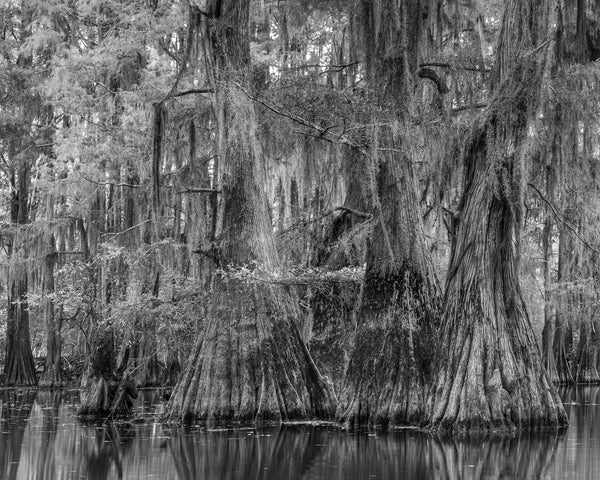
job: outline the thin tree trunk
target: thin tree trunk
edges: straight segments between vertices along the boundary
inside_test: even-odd
[[[570,385],[575,384],[572,367],[573,361],[573,341],[572,316],[568,312],[572,310],[573,296],[566,284],[574,281],[576,274],[576,258],[574,240],[570,231],[564,225],[560,227],[559,236],[558,283],[560,290],[557,294],[557,310],[555,324],[555,333],[553,349],[557,372],[557,384]],[[572,221],[573,213],[568,207],[565,212],[564,218],[568,221]]]
[[[45,249],[42,277],[44,296],[45,294],[44,311],[44,316],[46,327],[46,359],[44,372],[39,385],[45,387],[58,387],[63,385],[64,381],[61,366],[61,326],[60,321],[56,319],[54,301],[52,297],[54,293],[54,271],[57,258],[54,235],[44,235],[43,242]]]
[[[548,206],[546,206],[542,239],[544,270],[544,327],[542,333],[542,350],[544,365],[552,382],[557,384],[558,376],[553,347],[555,337],[556,321],[556,314],[553,302],[552,287],[552,233],[553,227],[552,216],[553,214]],[[551,166],[546,166],[546,187],[548,200],[552,202],[554,185],[553,178],[553,171]]]

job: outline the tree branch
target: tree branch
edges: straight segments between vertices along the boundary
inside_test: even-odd
[[[438,92],[441,94],[447,94],[450,90],[446,83],[444,79],[442,78],[434,71],[431,68],[421,67],[418,72],[418,76],[421,78],[428,79],[432,81],[436,84]]]
[[[332,209],[313,219],[309,220],[299,221],[278,233],[278,236],[284,235],[290,231],[295,229],[301,226],[305,226],[311,223],[318,222],[326,217],[331,215],[338,211],[341,211],[355,215],[361,218],[368,220],[372,219],[372,214],[367,213],[358,211],[344,206],[339,206]]]
[[[177,194],[194,193],[221,193],[221,190],[219,189],[206,188],[200,187],[196,188],[192,187],[188,187],[184,190],[178,191]]]
[[[331,127],[322,127],[292,113],[284,111],[280,108],[272,104],[266,99],[260,98],[259,94],[253,95],[245,88],[237,82],[233,83],[250,99],[260,104],[269,110],[278,115],[288,118],[294,122],[312,129],[319,133],[319,137],[332,143],[340,143],[356,149],[364,155],[369,155],[365,147],[356,143],[343,134],[337,134],[331,131]]]
[[[453,108],[451,112],[458,112],[466,110],[482,108],[486,108],[488,104],[484,103],[474,103],[476,104],[465,105]]]
[[[576,229],[563,218],[558,212],[554,206],[550,201],[546,199],[539,189],[532,183],[528,183],[528,186],[533,189],[546,204],[550,209],[556,218],[574,234],[583,244],[596,254],[600,254],[600,252],[595,248],[578,233]]]
[[[206,89],[191,89],[175,93],[171,96],[176,97],[180,97],[193,94],[199,94],[214,93],[214,89],[208,88],[204,88]]]
[[[125,187],[136,188],[140,188],[140,185],[124,183],[104,182],[98,182],[88,178],[82,175],[80,175],[81,178],[89,182],[99,186],[106,186]]]
[[[458,65],[453,65],[448,63],[440,62],[425,62],[418,65],[421,67],[438,67],[451,69],[455,69],[485,73],[490,73],[492,69],[484,69],[477,67],[462,66]]]

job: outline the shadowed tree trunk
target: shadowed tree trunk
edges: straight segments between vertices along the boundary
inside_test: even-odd
[[[558,376],[553,347],[555,337],[556,323],[556,310],[553,302],[552,287],[552,232],[553,228],[552,215],[549,206],[546,206],[543,230],[542,235],[542,244],[544,268],[544,327],[542,333],[542,350],[544,365],[552,382],[557,384]],[[546,189],[547,197],[551,202],[553,198],[553,171],[552,166],[546,166]]]
[[[324,376],[328,377],[333,384],[338,395],[342,390],[344,374],[349,360],[352,337],[354,333],[353,315],[360,289],[360,282],[340,282],[335,280],[312,289],[311,308],[313,318],[309,348],[317,366]],[[365,236],[356,234],[358,229],[370,229],[370,216],[362,215],[368,208],[368,202],[360,178],[360,173],[364,164],[358,151],[349,149],[344,154],[343,173],[345,177],[347,195],[344,201],[343,209],[333,214],[331,223],[317,249],[314,258],[315,266],[333,271],[348,267],[356,267],[364,263],[365,242],[360,240]]]
[[[57,258],[54,235],[43,235],[43,244],[45,249],[42,275],[43,289],[45,295],[44,312],[44,317],[46,325],[46,347],[47,353],[44,372],[39,385],[46,387],[55,387],[62,386],[64,382],[61,366],[61,326],[55,315],[54,301],[52,297],[54,293],[54,271]]]
[[[338,419],[349,426],[381,424],[387,425],[412,424],[423,422],[426,412],[426,397],[433,351],[435,327],[438,323],[440,297],[432,264],[426,244],[417,191],[416,178],[410,158],[401,152],[401,141],[388,124],[373,128],[373,156],[366,161],[365,169],[368,173],[374,228],[367,247],[366,272],[356,312],[356,341],[346,374],[337,414]],[[382,105],[392,105],[392,115],[383,121],[391,123],[403,118],[409,101],[411,73],[416,71],[422,9],[420,0],[406,0],[400,1],[379,0],[362,2],[363,41],[370,87],[381,95],[379,99]],[[372,122],[381,123],[381,118]]]
[[[114,346],[113,329],[109,326],[96,333],[89,363],[82,378],[81,389],[81,403],[78,413],[83,416],[98,417],[110,415],[126,415],[132,410],[134,398],[137,398],[137,391],[134,384],[125,372],[128,362],[129,350],[127,349],[120,360],[120,365],[116,361],[117,356]]]
[[[558,296],[553,348],[557,374],[556,383],[563,385],[571,385],[575,383],[571,368],[573,352],[573,337],[571,321],[571,316],[568,312],[569,306],[572,303],[570,299],[571,294],[566,287],[566,283],[571,281],[574,261],[573,240],[570,233],[564,225],[560,228],[559,239],[558,280],[558,284],[562,286]]]
[[[447,280],[445,306],[437,367],[437,377],[433,392],[431,426],[438,431],[509,431],[561,426],[567,423],[566,413],[544,367],[522,296],[519,277],[520,231],[523,196],[522,187],[528,152],[525,146],[528,128],[538,113],[540,92],[548,53],[540,46],[552,34],[552,7],[547,0],[508,0],[503,19],[495,71],[494,95],[487,110],[473,130],[464,153],[464,189]]]
[[[578,346],[576,356],[574,377],[577,384],[598,384],[600,381],[600,377],[598,373],[598,335],[596,331],[597,325],[590,315],[585,315],[580,322]]]
[[[19,166],[17,179],[13,183],[14,190],[11,205],[11,218],[17,229],[9,247],[10,261],[8,272],[8,307],[6,357],[5,365],[6,385],[33,386],[37,384],[37,380],[31,345],[29,327],[29,313],[27,297],[28,289],[28,281],[26,259],[28,255],[28,248],[25,238],[25,232],[21,230],[29,222],[28,197],[30,174],[29,165],[24,162]]]
[[[123,375],[127,367],[130,349],[126,349],[117,366],[114,344],[114,335],[112,325],[98,321],[97,298],[93,298],[90,305],[89,315],[92,319],[89,325],[89,334],[91,342],[86,338],[86,368],[81,379],[81,403],[78,413],[85,416],[98,417],[105,416],[109,414],[125,414],[129,412],[133,404],[133,400],[137,395],[137,391],[127,375]],[[90,244],[88,238],[90,232],[86,232],[83,220],[79,219],[78,226],[83,254],[85,263],[90,263]],[[91,281],[97,282],[98,274],[94,267],[89,266],[93,269]],[[88,228],[93,230],[99,226],[92,223]]]
[[[334,407],[331,394],[315,366],[301,337],[296,323],[299,319],[296,300],[285,288],[278,285],[237,276],[234,271],[214,277],[212,301],[204,331],[198,340],[186,369],[175,389],[167,408],[170,419],[187,421],[204,420],[210,423],[232,420],[239,421],[282,420],[331,415]],[[235,269],[257,265],[256,274],[275,272],[279,266],[266,199],[264,169],[260,163],[259,144],[254,107],[238,87],[248,83],[249,65],[249,0],[208,1],[208,28],[218,81],[216,104],[220,143],[220,212],[215,246],[211,252],[218,266]]]
[[[598,265],[596,259],[596,254],[578,241],[579,246],[577,276],[581,284],[573,296],[575,301],[571,306],[575,309],[579,325],[579,336],[573,366],[573,375],[577,384],[600,384],[600,376],[598,370],[598,355],[599,345],[596,301],[597,297],[597,278]],[[583,225],[580,229],[582,235],[586,235],[586,230]]]

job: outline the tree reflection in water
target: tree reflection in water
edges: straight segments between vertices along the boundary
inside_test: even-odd
[[[35,391],[3,390],[0,393],[0,478],[10,480],[17,479],[17,471],[20,461],[24,435],[24,427],[30,414],[35,396]]]
[[[352,435],[335,430],[309,427],[283,428],[279,432],[229,431],[174,436],[168,444],[176,466],[179,480],[208,479],[307,479],[352,480],[375,478],[390,478],[456,480],[480,479],[543,478],[548,471],[559,441],[558,435],[523,436],[518,438],[501,438],[478,440],[440,440],[412,431],[404,431],[380,435]]]
[[[434,478],[441,480],[475,480],[484,479],[489,480],[512,479],[516,478],[531,479],[547,478],[560,440],[558,433],[546,434],[539,434],[522,435],[517,437],[463,439],[459,441],[448,439],[432,439],[432,449],[434,453],[433,464],[435,472]]]
[[[291,426],[270,430],[241,429],[214,431],[168,427],[152,421],[142,424],[128,423],[82,424],[75,414],[78,398],[75,392],[39,392],[34,403],[34,393],[0,391],[0,480],[62,480],[82,478],[97,480],[161,478],[165,480],[260,479],[347,480],[385,478],[456,480],[527,478],[597,478],[600,464],[600,387],[586,387],[563,393],[571,419],[570,429],[564,434],[532,434],[513,438],[441,439],[410,430],[381,434],[353,434],[322,426]],[[138,412],[152,413],[152,399],[139,398]]]

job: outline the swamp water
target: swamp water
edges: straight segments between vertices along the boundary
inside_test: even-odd
[[[156,392],[142,392],[136,404],[137,416],[147,418],[145,423],[93,425],[80,423],[76,415],[78,392],[0,392],[0,479],[44,480],[107,479],[221,480],[236,479],[269,480],[447,479],[600,479],[600,386],[564,390],[563,395],[570,420],[570,428],[562,434],[532,434],[516,438],[483,439],[469,441],[439,440],[412,430],[373,434],[348,434],[328,427],[298,426],[258,431],[251,429],[212,431],[168,427],[154,421],[152,415],[161,407]]]

